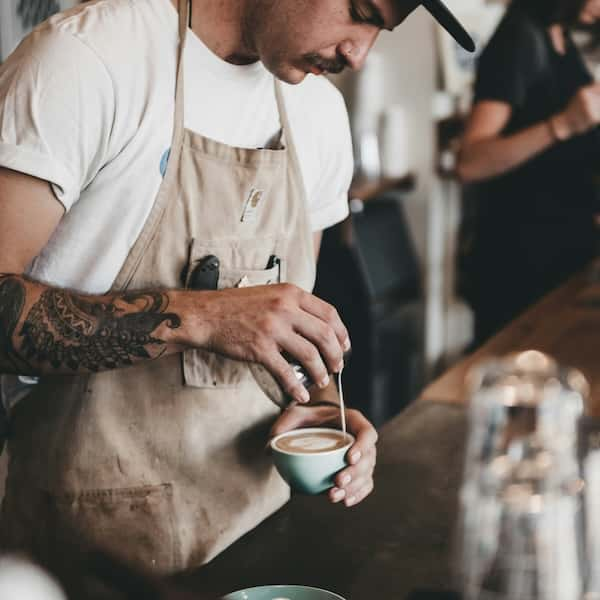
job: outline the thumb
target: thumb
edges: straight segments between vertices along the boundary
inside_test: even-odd
[[[325,426],[329,424],[336,424],[339,420],[339,409],[334,406],[302,406],[292,403],[289,408],[282,413],[273,426],[271,433],[272,437],[295,429],[316,426]]]

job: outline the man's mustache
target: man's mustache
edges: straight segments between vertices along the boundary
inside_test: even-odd
[[[316,53],[309,53],[304,58],[312,65],[322,70],[335,74],[342,72],[343,70],[348,64],[344,57],[339,56],[334,59],[328,59],[323,57]]]

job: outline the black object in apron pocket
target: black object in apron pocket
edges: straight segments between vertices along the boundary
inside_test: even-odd
[[[223,289],[274,284],[280,282],[282,265],[280,260],[270,261],[267,269],[252,269],[222,268],[216,252],[212,254],[206,247],[198,247],[193,244],[185,282],[188,289]],[[185,350],[182,355],[183,376],[185,385],[200,388],[234,388],[251,375],[247,363],[231,359],[216,353],[199,349]]]

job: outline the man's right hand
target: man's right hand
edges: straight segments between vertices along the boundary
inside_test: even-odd
[[[199,347],[237,359],[261,363],[273,374],[287,394],[300,402],[307,402],[309,398],[307,391],[298,381],[294,372],[281,353],[287,353],[303,365],[312,379],[321,387],[325,387],[329,380],[328,373],[338,372],[343,364],[343,355],[351,347],[348,333],[335,308],[322,300],[292,284],[270,285],[220,290],[176,293],[174,298],[178,313],[182,320],[181,327],[172,332],[183,345]]]

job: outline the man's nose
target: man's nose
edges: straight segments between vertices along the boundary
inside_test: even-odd
[[[379,28],[373,27],[371,31],[360,37],[353,40],[346,40],[341,43],[338,48],[339,53],[343,56],[351,69],[358,70],[363,66],[370,50],[375,42],[380,31]]]

